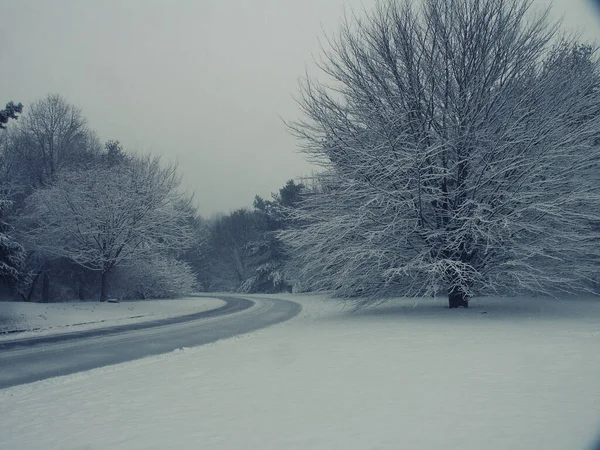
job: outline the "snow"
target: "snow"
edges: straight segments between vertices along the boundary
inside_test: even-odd
[[[243,336],[196,348],[186,348],[164,355],[0,391],[0,438],[3,448],[118,449],[335,449],[543,449],[587,449],[600,430],[600,301],[581,299],[556,300],[491,298],[473,302],[469,310],[449,310],[434,300],[397,300],[376,308],[355,312],[317,296],[289,296],[303,305],[303,311],[293,320]]]
[[[132,301],[123,301],[119,303],[101,302],[39,303],[11,302],[0,302],[0,341],[45,336],[52,334],[73,332],[106,327],[154,320],[196,313],[217,308],[225,304],[222,300],[203,297],[190,297],[181,299]],[[26,330],[22,332],[13,332],[17,330]]]

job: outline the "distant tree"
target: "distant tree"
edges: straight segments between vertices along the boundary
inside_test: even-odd
[[[48,301],[54,296],[59,299],[69,291],[69,287],[74,282],[81,285],[88,276],[86,271],[75,267],[66,260],[56,258],[27,245],[21,235],[27,231],[19,217],[28,196],[37,188],[50,185],[61,171],[91,168],[97,165],[101,147],[95,133],[89,129],[79,109],[69,104],[60,96],[52,95],[34,103],[21,118],[18,122],[0,134],[0,193],[12,206],[4,211],[5,221],[14,225],[16,229],[13,234],[26,247],[27,255],[24,272],[19,288],[24,298],[30,301],[39,298],[43,301]]]
[[[302,183],[297,183],[293,180],[288,180],[284,186],[279,191],[278,196],[274,196],[274,198],[282,207],[289,208],[293,208],[297,206],[301,200],[301,195],[305,187]]]
[[[51,95],[33,103],[22,117],[14,134],[11,150],[13,159],[19,162],[16,166],[32,187],[45,186],[53,182],[60,170],[64,168],[88,168],[89,164],[94,162],[100,151],[100,145],[96,136],[88,127],[80,109],[68,103],[65,99],[58,95]]]
[[[20,103],[15,105],[11,100],[6,106],[4,110],[0,110],[0,129],[6,129],[6,125],[10,119],[18,119],[18,114],[22,113],[23,105]]]
[[[307,119],[291,125],[309,159],[323,165],[323,189],[306,198],[298,216],[305,225],[285,233],[285,240],[298,256],[304,279],[315,289],[335,289],[339,297],[354,298],[359,307],[396,295],[448,294],[449,307],[465,307],[475,293],[587,289],[597,269],[599,250],[592,225],[600,220],[600,200],[598,131],[600,127],[599,63],[587,48],[557,37],[557,26],[547,23],[548,11],[536,16],[530,14],[531,0],[425,0],[418,2],[388,0],[380,3],[366,18],[345,21],[338,36],[331,38],[321,67],[331,80],[323,83],[309,78],[302,84],[300,103]]]
[[[249,259],[252,270],[249,275],[239,287],[239,291],[250,293],[273,293],[287,291],[291,291],[291,285],[285,271],[285,263],[287,256],[282,243],[272,231],[267,231],[262,234],[260,238],[249,243],[247,247],[249,254]]]
[[[179,191],[181,179],[174,166],[163,166],[158,158],[146,158],[134,159],[127,164],[110,168],[90,170],[81,170],[61,173],[52,186],[36,191],[28,200],[30,216],[29,242],[37,249],[48,254],[67,258],[88,269],[99,272],[101,276],[100,298],[103,302],[107,297],[107,279],[113,268],[125,263],[131,263],[164,252],[168,253],[188,248],[192,243],[192,234],[188,224],[190,209],[185,207],[185,198]]]
[[[13,198],[18,192],[22,190],[18,178],[14,175],[18,170],[18,163],[11,153],[11,151],[13,144],[13,134],[10,130],[6,130],[0,134],[0,197],[6,200],[13,200]],[[7,214],[6,207],[4,213]]]
[[[248,246],[253,273],[250,277],[245,280],[240,289],[245,292],[275,292],[288,291],[292,289],[290,278],[287,273],[286,266],[289,258],[288,250],[277,234],[291,225],[290,212],[294,210],[301,200],[301,194],[304,188],[301,183],[297,183],[293,180],[289,180],[277,193],[272,194],[272,200],[265,200],[257,195],[254,201],[255,213],[257,217],[257,236]]]
[[[223,290],[237,290],[246,279],[252,275],[251,251],[249,247],[250,243],[256,240],[258,233],[256,225],[257,217],[252,211],[243,208],[234,211],[228,215],[222,216],[216,219],[210,228],[209,247],[210,251],[209,256],[211,263],[212,280],[211,288]]]
[[[23,277],[23,273],[26,255],[24,248],[16,241],[12,235],[13,227],[6,222],[4,217],[12,204],[10,197],[12,193],[11,185],[9,175],[9,168],[10,164],[6,154],[6,149],[8,141],[8,136],[2,135],[0,143],[0,283],[11,288],[16,287]],[[17,119],[23,108],[21,103],[16,105],[10,101],[3,110],[0,110],[0,130],[5,130],[9,119]]]
[[[9,102],[4,110],[0,110],[0,130],[6,130],[0,134],[0,201],[4,202],[2,209],[2,215],[6,215],[8,211],[8,206],[13,204],[12,199],[18,189],[18,183],[15,179],[14,174],[17,163],[11,154],[14,140],[13,133],[9,133],[6,129],[6,125],[9,119],[18,119],[17,113],[21,113],[23,108],[22,104],[15,105],[13,102]]]
[[[189,225],[192,231],[193,239],[193,245],[188,249],[182,252],[178,257],[179,260],[187,263],[193,272],[198,282],[197,290],[207,290],[211,283],[210,237],[211,230],[210,223],[198,215],[194,207],[189,216],[190,220]],[[189,205],[191,209],[193,205]]]
[[[105,147],[106,153],[102,154],[102,159],[105,164],[110,167],[126,162],[128,157],[124,151],[122,144],[117,140],[110,140],[105,143]]]
[[[26,254],[24,248],[16,241],[12,235],[13,228],[3,220],[3,213],[10,205],[10,201],[0,198],[0,283],[12,288],[16,287],[21,280],[25,263]]]

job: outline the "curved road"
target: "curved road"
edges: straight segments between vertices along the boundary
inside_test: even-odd
[[[173,318],[66,334],[0,343],[0,389],[123,362],[173,351],[179,348],[198,346],[255,330],[290,319],[300,312],[302,306],[290,301],[268,298],[244,298],[226,295],[206,296],[223,300],[227,304],[214,310]]]

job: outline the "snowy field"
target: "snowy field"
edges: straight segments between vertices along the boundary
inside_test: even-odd
[[[46,303],[0,302],[0,341],[34,337],[128,324],[196,313],[217,308],[226,303],[220,300],[209,298],[192,297],[183,299],[132,301],[124,301],[120,303],[81,302],[59,303]],[[15,333],[16,330],[25,330]]]
[[[356,313],[314,296],[288,296],[303,304],[303,310],[295,319],[257,332],[193,349],[183,349],[170,354],[0,391],[0,447],[8,449],[303,449],[358,449],[563,450],[590,449],[593,439],[600,435],[600,301],[587,300],[516,300],[488,299],[474,302],[469,310],[447,310],[442,301],[398,301]]]

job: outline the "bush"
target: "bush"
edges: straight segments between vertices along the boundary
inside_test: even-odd
[[[147,259],[140,260],[117,267],[110,278],[110,296],[122,299],[143,299],[176,298],[188,295],[198,290],[198,284],[195,276],[191,268],[188,264],[167,256],[158,255]]]

